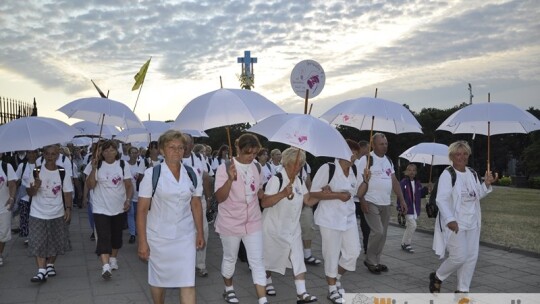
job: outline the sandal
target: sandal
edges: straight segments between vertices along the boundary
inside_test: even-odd
[[[297,304],[308,303],[316,302],[318,300],[317,297],[311,295],[306,292],[305,292],[300,295],[297,295]]]
[[[31,278],[31,282],[36,283],[46,282],[47,280],[47,275],[45,273],[39,272],[35,276]]]
[[[435,272],[431,272],[429,276],[430,283],[429,284],[429,289],[431,293],[440,293],[441,285],[442,285],[442,281],[438,279]]]
[[[383,264],[378,264],[376,267],[378,268],[380,272],[388,272],[389,270],[387,266]]]
[[[376,265],[368,264],[367,261],[364,261],[364,264],[368,269],[371,273],[379,275],[381,274],[381,271]]]
[[[342,296],[337,290],[334,290],[328,294],[327,299],[331,301],[334,304],[341,304],[345,303],[345,302]]]
[[[234,290],[224,291],[223,296],[224,300],[228,303],[232,303],[234,304],[239,303],[239,301],[236,295]]]
[[[56,272],[54,266],[47,266],[46,271],[46,276],[48,277],[52,277],[56,276]]]
[[[276,294],[277,294],[275,289],[273,285],[271,284],[267,284],[265,288],[266,290],[266,295],[271,296],[276,296]]]
[[[409,253],[414,253],[414,250],[410,244],[401,244],[401,246],[402,250],[403,250]]]
[[[304,259],[305,263],[305,264],[314,265],[318,265],[322,263],[322,261],[312,256],[309,257]]]

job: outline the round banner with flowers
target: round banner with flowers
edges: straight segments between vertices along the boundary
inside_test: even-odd
[[[306,89],[308,92],[308,98],[312,98],[317,96],[322,90],[324,86],[325,82],[325,72],[320,64],[313,60],[304,60],[295,65],[292,71],[290,80],[293,91],[300,97],[305,98],[306,96]]]

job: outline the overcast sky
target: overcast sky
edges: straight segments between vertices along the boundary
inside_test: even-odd
[[[469,101],[468,82],[473,85],[474,103],[487,102],[488,91],[492,101],[513,103],[524,109],[531,106],[540,107],[540,6],[538,0],[522,1],[400,1],[267,1],[205,1],[103,0],[25,1],[8,0],[0,2],[0,96],[29,102],[36,97],[40,116],[56,117],[73,123],[56,109],[77,98],[98,96],[89,79],[94,80],[111,98],[122,102],[133,109],[138,91],[131,91],[134,81],[133,77],[146,60],[152,59],[135,113],[142,119],[164,120],[175,119],[185,104],[195,97],[220,87],[220,75],[226,88],[240,88],[237,76],[242,69],[236,60],[248,49],[258,60],[254,67],[256,92],[260,93],[289,112],[303,112],[303,99],[295,95],[290,84],[290,74],[296,63],[310,58],[321,64],[326,73],[326,84],[320,95],[310,100],[314,104],[312,114],[319,116],[333,105],[345,100],[373,95],[378,87],[378,97],[407,104],[415,111],[430,107],[447,108]]]

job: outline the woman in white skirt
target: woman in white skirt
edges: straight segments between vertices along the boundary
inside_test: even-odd
[[[304,261],[302,238],[301,239],[300,215],[304,204],[311,206],[318,201],[310,198],[307,187],[297,175],[305,163],[305,152],[295,148],[289,148],[282,152],[282,163],[284,170],[271,177],[267,184],[262,202],[263,212],[263,235],[265,268],[267,272],[266,290],[269,295],[275,294],[271,279],[270,272],[276,272],[284,275],[287,268],[292,267],[297,297],[297,303],[309,303],[317,301],[316,297],[307,293],[305,283],[306,267]]]
[[[180,303],[196,303],[195,286],[195,268],[196,250],[205,247],[202,223],[202,208],[201,204],[202,184],[200,180],[192,180],[188,174],[185,167],[181,165],[185,147],[187,142],[183,134],[177,131],[169,130],[159,137],[158,145],[161,153],[164,157],[164,162],[160,164],[159,175],[155,190],[153,188],[153,174],[158,172],[151,168],[146,170],[140,185],[136,225],[139,234],[138,245],[138,254],[141,259],[148,262],[148,279],[154,303],[165,303],[165,288],[180,288]]]

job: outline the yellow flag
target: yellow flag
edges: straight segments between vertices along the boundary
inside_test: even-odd
[[[144,82],[145,77],[151,60],[151,57],[140,69],[140,71],[134,76],[135,82],[135,83],[132,88],[132,91],[139,89],[139,88]]]

